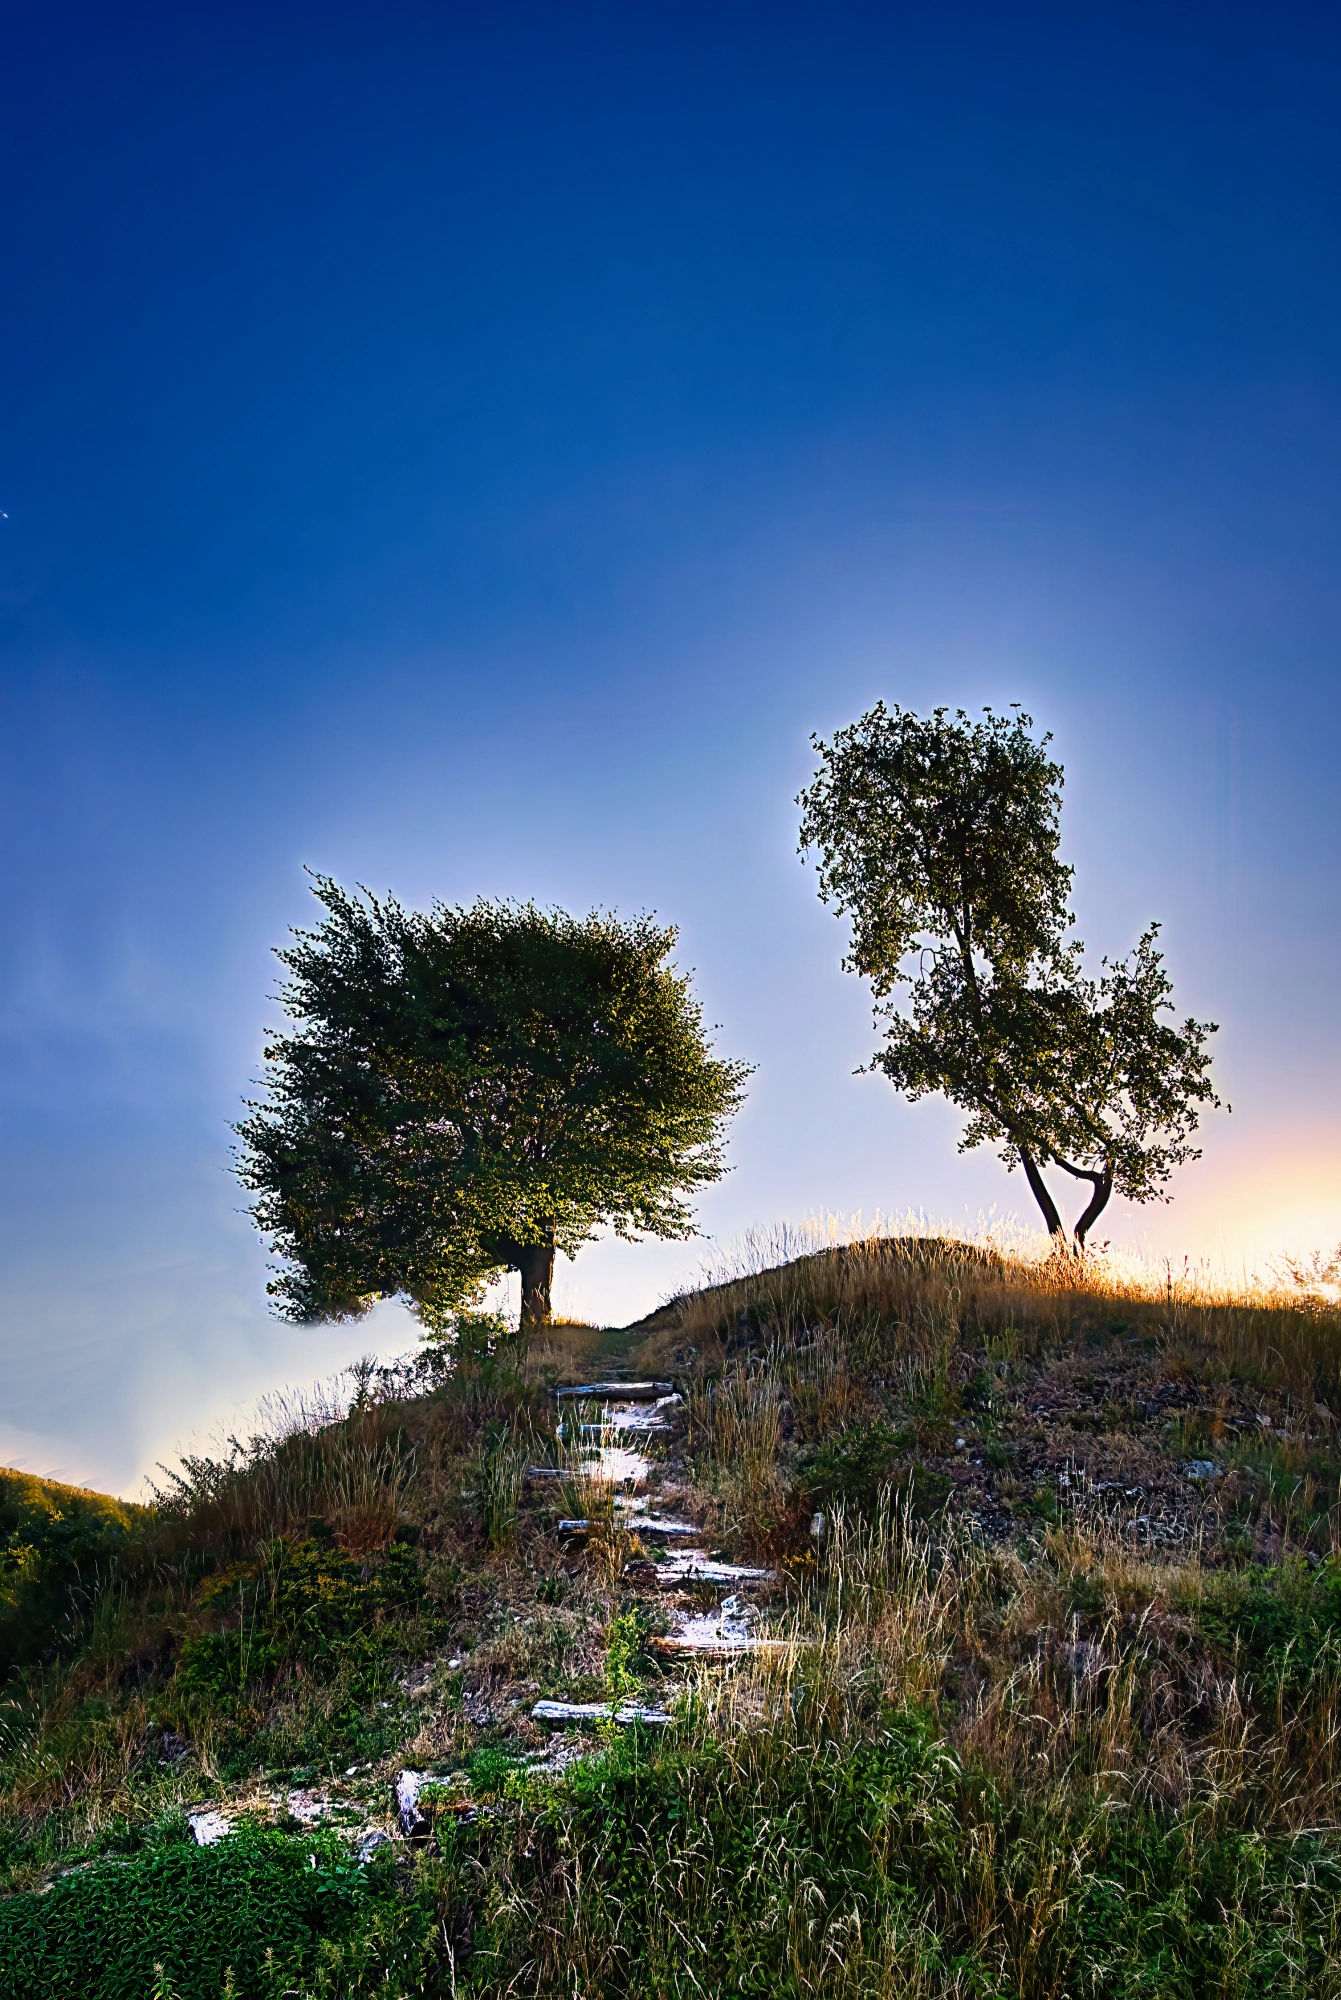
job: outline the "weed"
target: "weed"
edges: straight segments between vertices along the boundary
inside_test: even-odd
[[[612,1617],[607,1627],[605,1664],[606,1682],[611,1698],[617,1701],[636,1697],[642,1689],[642,1669],[646,1666],[645,1645],[648,1629],[647,1615],[640,1608],[632,1607]]]
[[[482,1444],[478,1485],[482,1516],[489,1547],[496,1552],[510,1547],[515,1539],[518,1511],[533,1450],[529,1437],[520,1436],[505,1426],[491,1424],[486,1428]]]

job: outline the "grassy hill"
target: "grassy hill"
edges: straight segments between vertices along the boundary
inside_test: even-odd
[[[958,1244],[906,1238],[823,1252],[677,1300],[634,1329],[561,1328],[524,1359],[479,1325],[451,1364],[366,1376],[347,1416],[297,1402],[272,1436],[186,1465],[172,1491],[147,1510],[10,1474],[0,1482],[0,1635],[8,1677],[0,1709],[0,1997],[544,1995],[1161,1996],[1341,1993],[1341,1438],[1341,1312],[1320,1297],[1237,1297],[1119,1283],[1099,1265],[1038,1268]],[[639,1447],[649,1462],[642,1519],[592,1474],[600,1414],[552,1391],[619,1370],[676,1385]],[[552,1733],[531,1714],[538,1700],[643,1705],[669,1724],[600,1721]],[[727,1629],[722,1599],[734,1606],[735,1649],[695,1654],[685,1635]],[[410,1833],[394,1812],[393,1783],[408,1768],[421,1786]],[[189,1816],[209,1809],[231,1827],[216,1845],[198,1846]],[[654,1530],[670,1516],[696,1531],[691,1559]],[[765,1572],[737,1582],[715,1562]]]

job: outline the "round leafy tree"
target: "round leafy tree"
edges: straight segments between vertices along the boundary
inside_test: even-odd
[[[316,877],[314,891],[327,915],[277,954],[288,975],[279,997],[294,1029],[273,1035],[265,1050],[267,1095],[240,1124],[239,1178],[255,1196],[251,1212],[284,1264],[269,1289],[285,1316],[302,1321],[357,1317],[383,1297],[405,1296],[428,1326],[441,1326],[505,1268],[521,1273],[523,1329],[549,1319],[555,1249],[571,1255],[604,1224],[623,1236],[686,1237],[693,1228],[685,1197],[721,1176],[724,1123],[741,1101],[748,1066],[713,1056],[688,982],[668,961],[678,933],[645,917],[631,922],[485,901],[417,913]]]
[[[1024,713],[985,714],[980,723],[942,708],[926,719],[882,703],[826,743],[815,737],[821,768],[802,795],[801,852],[818,851],[820,897],[852,922],[846,968],[870,978],[885,1039],[872,1061],[912,1101],[939,1091],[969,1114],[960,1150],[995,1142],[1009,1169],[1021,1165],[1052,1236],[1067,1234],[1041,1169],[1052,1165],[1089,1187],[1089,1199],[1073,1230],[1079,1247],[1114,1192],[1140,1203],[1160,1198],[1174,1167],[1200,1155],[1190,1142],[1201,1106],[1219,1104],[1209,1080],[1211,1023],[1169,1021],[1171,988],[1151,924],[1129,955],[1087,978],[1068,906],[1072,871],[1058,856],[1062,771]]]

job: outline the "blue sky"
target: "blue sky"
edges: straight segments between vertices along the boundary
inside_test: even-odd
[[[871,1047],[868,1007],[793,847],[809,743],[882,697],[915,707],[1021,700],[1057,737],[1082,932],[1096,952],[1124,950],[1158,916],[1183,1006],[1222,1023],[1216,1069],[1235,1113],[1213,1119],[1169,1209],[1115,1212],[1116,1239],[1241,1266],[1339,1238],[1337,782],[1341,384],[1339,30],[1323,7],[295,6],[23,10],[10,18],[0,91],[0,511],[4,908],[0,934],[0,1459],[116,1486],[253,1395],[413,1337],[395,1307],[364,1328],[287,1330],[265,1313],[265,1258],[228,1176],[229,1123],[256,1069],[276,942],[307,915],[304,864],[417,901],[488,894],[655,911],[676,922],[723,1049],[759,1064],[724,1184],[701,1205],[710,1238],[815,1209],[1029,1214],[1026,1190],[987,1154],[956,1155],[957,1117],[850,1074]],[[560,1281],[569,1308],[620,1319],[652,1306],[710,1247],[594,1247]]]

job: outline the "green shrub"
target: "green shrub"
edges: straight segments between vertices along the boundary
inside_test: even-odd
[[[278,2000],[281,1992],[404,1995],[421,1994],[430,1964],[431,1912],[396,1897],[391,1866],[361,1868],[332,1835],[294,1837],[257,1831],[238,1833],[210,1849],[173,1841],[130,1861],[95,1864],[63,1877],[44,1895],[27,1894],[0,1901],[0,2000],[147,2000],[157,1990],[180,2000],[217,2000],[228,1989],[240,2000]]]
[[[117,1570],[124,1581],[135,1528],[148,1518],[148,1511],[99,1494],[0,1468],[0,1682],[16,1667],[67,1649],[77,1640],[98,1597]]]
[[[829,1505],[841,1501],[866,1513],[874,1511],[880,1488],[893,1482],[906,1456],[910,1440],[908,1432],[897,1431],[883,1418],[871,1422],[845,1425],[802,1456],[799,1475],[811,1500]]]
[[[1300,1690],[1328,1663],[1334,1675],[1341,1669],[1341,1560],[1330,1558],[1313,1571],[1303,1561],[1291,1561],[1272,1569],[1253,1568],[1227,1577],[1209,1578],[1199,1617],[1201,1631],[1265,1689]]]
[[[649,1663],[646,1647],[650,1626],[649,1616],[643,1607],[634,1605],[615,1615],[607,1626],[606,1681],[610,1696],[617,1701],[637,1696],[641,1690],[643,1673]]]
[[[486,1746],[475,1753],[467,1767],[474,1795],[481,1800],[496,1798],[504,1794],[508,1778],[515,1772],[526,1769],[524,1761],[495,1746]]]
[[[906,1460],[912,1437],[907,1431],[897,1430],[886,1420],[879,1417],[871,1422],[845,1425],[802,1456],[799,1477],[810,1502],[826,1505],[840,1503],[865,1515],[874,1514],[883,1488],[891,1488],[896,1511],[906,1506],[918,1518],[926,1518],[943,1504],[953,1482],[918,1460]]]
[[[205,1586],[201,1608],[229,1621],[213,1630],[196,1633],[183,1644],[175,1679],[179,1692],[205,1696],[224,1707],[246,1688],[298,1667],[317,1682],[329,1682],[352,1666],[371,1676],[404,1632],[395,1622],[420,1609],[424,1599],[423,1578],[413,1549],[398,1543],[379,1556],[360,1558],[317,1538],[295,1545],[278,1538],[267,1545],[262,1563],[248,1570],[235,1570]]]

